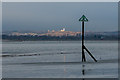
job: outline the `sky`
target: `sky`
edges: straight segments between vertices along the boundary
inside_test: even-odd
[[[67,31],[81,31],[81,22],[78,21],[80,17],[84,14],[88,19],[90,21],[86,22],[85,23],[85,30],[88,31],[96,32],[113,31],[117,31],[118,29],[118,3],[116,2],[3,2],[2,5],[2,28],[3,32],[6,31],[42,31],[53,30],[57,31],[63,28],[66,28]]]

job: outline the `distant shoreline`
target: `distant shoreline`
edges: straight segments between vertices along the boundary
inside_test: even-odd
[[[28,41],[83,41],[81,40],[25,40],[26,43]],[[2,42],[24,42],[19,40],[2,40]],[[87,41],[119,41],[117,40],[84,40]]]
[[[5,41],[81,41],[82,39],[83,38],[79,35],[80,36],[16,36],[6,35],[2,35],[2,40]],[[109,40],[113,41],[114,40],[118,40],[119,38],[119,36],[117,35],[86,35],[85,38],[85,40],[94,41],[92,40],[97,40],[101,41],[105,40]]]

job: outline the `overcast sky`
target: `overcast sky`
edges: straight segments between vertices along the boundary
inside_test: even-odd
[[[80,31],[81,29],[81,22],[78,21],[80,17],[84,14],[88,19],[89,21],[85,23],[85,27],[86,31],[117,31],[118,29],[118,4],[117,2],[113,3],[114,2],[99,3],[93,2],[87,3],[79,2],[75,3],[71,2],[72,3],[66,2],[57,3],[55,2],[50,2],[46,3],[40,2],[11,2],[9,3],[6,2],[1,5],[3,5],[2,8],[3,9],[2,14],[3,31],[40,31],[55,30],[59,30],[63,28],[66,28],[67,31]]]

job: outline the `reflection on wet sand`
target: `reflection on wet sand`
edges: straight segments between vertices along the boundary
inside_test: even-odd
[[[83,76],[82,80],[85,80],[84,75],[85,77],[85,66],[86,65],[82,64],[82,74]]]
[[[64,54],[64,62],[66,62],[66,56]],[[66,67],[64,65],[64,73],[66,73]]]

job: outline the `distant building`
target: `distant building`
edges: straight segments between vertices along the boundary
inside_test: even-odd
[[[63,29],[59,31],[63,32],[65,31],[65,28],[64,27]]]
[[[50,30],[47,31],[50,32]]]
[[[39,34],[35,33],[24,33],[14,32],[11,34],[9,35],[16,36],[28,36],[26,35],[34,36]]]
[[[40,36],[80,36],[81,34],[81,32],[75,32],[69,31],[65,31],[65,28],[64,28],[59,31],[51,30],[53,31],[48,31],[48,33],[40,34]]]
[[[65,28],[64,28],[58,31],[52,30],[53,31],[48,30],[48,32],[44,33],[38,33],[40,34],[36,33],[25,33],[13,32],[11,35],[15,36],[13,35],[19,36],[23,35],[21,36],[28,36],[26,35],[33,36],[57,36],[61,37],[62,36],[79,36],[77,37],[81,36],[81,32],[77,32],[69,31],[65,31]]]
[[[55,32],[55,30],[52,30],[52,32]]]

